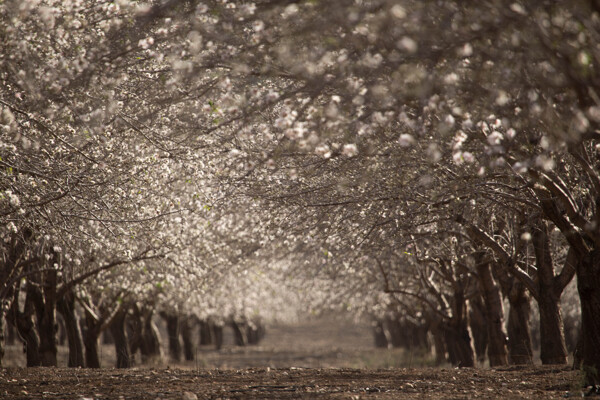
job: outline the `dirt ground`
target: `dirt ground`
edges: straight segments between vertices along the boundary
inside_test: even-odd
[[[493,399],[549,399],[582,396],[579,373],[562,366],[547,366],[459,369],[448,367],[432,368],[430,355],[412,354],[396,349],[374,349],[368,326],[355,325],[348,322],[318,320],[290,326],[270,326],[266,337],[260,346],[233,347],[231,337],[226,337],[226,346],[220,351],[205,347],[198,349],[194,362],[175,364],[161,361],[127,370],[109,368],[114,361],[114,352],[110,346],[103,346],[103,368],[98,370],[58,368],[22,368],[24,361],[19,347],[9,348],[3,364],[12,366],[0,370],[0,399],[73,399],[77,400],[132,399],[310,399],[323,398],[346,399],[468,399],[472,398]],[[59,365],[65,366],[67,352],[61,347]]]

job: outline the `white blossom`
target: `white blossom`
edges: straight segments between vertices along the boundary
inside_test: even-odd
[[[345,144],[343,147],[342,154],[347,157],[353,157],[357,155],[358,153],[358,149],[356,145],[357,144]]]

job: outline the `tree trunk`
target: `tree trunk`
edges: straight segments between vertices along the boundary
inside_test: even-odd
[[[442,321],[438,316],[434,316],[429,318],[429,328],[432,335],[434,344],[436,365],[440,365],[447,361],[446,354],[446,347],[442,325]]]
[[[265,335],[265,328],[261,320],[257,319],[248,323],[246,327],[246,334],[247,340],[249,345],[255,345],[259,344],[262,339]]]
[[[4,308],[2,303],[0,300],[0,367],[2,367],[2,361],[4,357],[5,351],[5,339],[6,325],[7,325],[4,314]]]
[[[143,357],[144,352],[143,335],[143,323],[140,310],[135,303],[132,307],[132,312],[127,319],[126,327],[126,331],[128,339],[131,358],[133,363],[135,359],[135,354],[139,349]]]
[[[57,305],[57,309],[63,317],[68,343],[69,350],[68,361],[68,367],[84,367],[83,342],[78,320],[75,310],[74,295],[72,292],[67,292],[63,298],[58,301]]]
[[[373,329],[374,341],[375,347],[380,348],[388,348],[388,338],[387,338],[383,323],[382,321],[378,319],[373,325]]]
[[[214,343],[217,350],[221,349],[223,345],[223,326],[215,323],[212,330],[213,331]]]
[[[245,346],[246,344],[246,340],[244,336],[244,334],[240,326],[241,325],[243,325],[241,323],[237,323],[233,318],[232,320],[230,320],[229,324],[232,328],[234,333],[234,339],[236,346]]]
[[[110,331],[114,340],[116,356],[117,356],[116,367],[119,368],[130,368],[132,364],[130,351],[129,348],[129,344],[125,330],[125,324],[127,313],[127,309],[123,306],[114,317],[110,326]]]
[[[533,354],[529,322],[531,310],[529,297],[523,284],[514,279],[512,285],[512,287],[508,295],[510,305],[507,330],[508,334],[509,360],[511,364],[516,365],[533,364]]]
[[[468,309],[466,300],[464,294],[464,284],[460,283],[460,287],[455,289],[453,300],[453,316],[443,325],[446,344],[450,360],[452,364],[458,367],[474,367],[475,360],[471,337],[468,324]]]
[[[582,365],[585,375],[587,385],[600,385],[600,379],[600,281],[600,250],[596,249],[587,254],[577,265],[577,285],[579,293],[581,305],[582,333],[581,340],[582,352],[581,350]]]
[[[200,338],[199,345],[203,346],[204,345],[209,345],[213,343],[212,332],[212,323],[207,319],[203,320],[200,320],[199,324],[200,326]]]
[[[27,293],[25,298],[22,313],[19,309],[19,297],[20,289],[17,289],[14,294],[14,299],[12,303],[10,313],[12,322],[16,328],[19,336],[23,342],[26,355],[27,367],[34,367],[41,366],[41,359],[39,351],[39,338],[35,328],[34,316],[35,310],[30,293]]]
[[[563,288],[555,286],[555,275],[553,259],[551,253],[547,222],[540,222],[532,228],[532,241],[534,248],[536,259],[538,294],[537,299],[540,317],[540,344],[542,364],[567,364],[567,353],[564,335],[562,317],[560,305],[560,298]],[[569,268],[566,264],[564,268]]]
[[[485,310],[487,322],[487,329],[489,341],[488,350],[488,356],[491,367],[505,365],[509,364],[508,363],[507,335],[504,331],[504,313],[501,295],[499,286],[494,280],[489,263],[480,263],[477,268],[478,274],[478,278],[484,300]]]
[[[15,327],[10,321],[7,313],[6,318],[6,344],[9,345],[14,345],[16,342],[17,335],[16,334],[16,329]]]
[[[444,335],[446,346],[448,350],[450,361],[454,366],[461,367],[474,367],[474,353],[468,328],[468,326],[464,323],[457,324],[453,321],[444,327]]]
[[[195,347],[192,340],[192,324],[189,317],[181,319],[181,326],[180,326],[182,341],[183,339],[184,356],[186,361],[193,361],[195,354]]]
[[[83,333],[83,339],[85,350],[85,364],[87,368],[100,368],[100,364],[98,352],[98,347],[99,337],[101,332],[100,328],[100,324],[86,309],[85,316],[85,329]]]
[[[485,362],[486,351],[488,348],[488,327],[489,325],[487,319],[486,312],[483,300],[479,294],[469,300],[470,306],[470,325],[474,343],[475,353],[479,364],[481,365]]]
[[[144,312],[143,318],[142,341],[142,360],[145,362],[152,358],[161,358],[161,352],[160,335],[158,329],[152,319],[152,310]]]
[[[43,290],[40,290],[29,285],[36,310],[39,336],[40,340],[40,346],[39,348],[42,366],[57,367],[57,346],[56,299],[57,275],[56,269],[45,273],[41,278]],[[50,262],[51,263],[58,259],[58,255],[54,254]]]
[[[563,325],[560,300],[555,298],[551,293],[546,293],[540,284],[540,294],[538,302],[540,317],[540,340],[541,358],[542,364],[567,364],[567,353],[563,329]]]
[[[180,361],[181,359],[182,350],[179,338],[179,320],[178,316],[172,314],[162,313],[160,314],[165,320],[167,324],[167,328],[169,349],[170,358],[174,361]]]

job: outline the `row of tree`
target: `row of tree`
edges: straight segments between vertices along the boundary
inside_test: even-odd
[[[171,307],[210,308],[212,303],[244,310],[262,297],[245,290],[235,294],[220,283],[268,289],[273,298],[290,295],[309,297],[313,307],[341,304],[375,315],[395,301],[408,315],[415,307],[443,323],[449,357],[460,366],[474,364],[467,316],[479,307],[487,317],[488,356],[491,365],[532,361],[528,327],[531,300],[537,305],[542,332],[541,355],[542,363],[566,363],[560,297],[575,275],[581,304],[581,333],[577,363],[586,369],[590,383],[597,383],[600,364],[600,284],[598,204],[600,197],[599,148],[600,104],[598,74],[599,5],[593,0],[557,4],[486,1],[468,6],[456,1],[373,0],[332,2],[263,0],[254,2],[173,0],[144,3],[129,1],[7,1],[0,5],[2,139],[0,148],[3,256],[2,285],[3,312],[33,303],[34,291],[41,292],[47,316],[38,318],[39,327],[52,320],[53,302],[93,280],[101,298],[148,285],[132,297],[149,296],[148,288],[165,282],[170,289],[161,301]],[[282,310],[278,300],[260,310]],[[31,292],[31,300],[19,303],[19,295]],[[511,305],[505,318],[502,297]]]

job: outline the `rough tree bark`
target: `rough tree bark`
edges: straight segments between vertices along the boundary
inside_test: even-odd
[[[564,275],[555,276],[554,265],[550,250],[550,243],[547,224],[543,221],[532,228],[532,238],[536,259],[538,292],[536,297],[540,315],[540,332],[544,332],[541,336],[541,359],[543,364],[567,364],[567,351],[565,341],[560,298],[566,284],[570,281],[575,270],[572,266],[575,262],[575,252],[570,249],[563,271],[571,269],[571,277],[563,284],[557,279]]]
[[[27,367],[34,367],[41,366],[41,359],[39,351],[39,339],[34,320],[35,308],[31,299],[31,293],[27,291],[22,312],[19,308],[19,294],[20,290],[16,290],[14,296],[10,312],[10,317],[11,321],[16,328],[19,336],[24,343],[24,350],[26,354]]]
[[[581,302],[582,333],[581,338],[581,358],[582,366],[586,374],[587,384],[594,385],[600,384],[600,317],[600,275],[600,250],[595,249],[587,254],[578,264],[577,269],[577,284]]]
[[[92,314],[87,308],[85,311],[85,328],[83,334],[83,341],[85,349],[85,364],[87,368],[100,368],[100,361],[98,351],[98,347],[99,337],[101,333],[101,321],[98,321],[97,317]]]
[[[442,319],[437,315],[432,312],[428,314],[429,329],[433,337],[436,365],[440,365],[447,361],[446,355],[447,351],[442,326]]]
[[[130,368],[132,364],[131,356],[125,328],[125,324],[127,316],[127,307],[120,307],[119,311],[114,316],[109,328],[114,340],[116,356],[117,356],[116,365],[117,368]]]
[[[0,303],[0,367],[2,367],[2,361],[4,357],[5,349],[5,325],[6,325],[4,312],[3,309],[4,308],[1,302]]]
[[[481,295],[478,293],[469,299],[470,308],[469,321],[473,338],[474,348],[478,363],[482,365],[485,361],[486,352],[488,348],[488,325],[485,308],[484,301]]]
[[[531,332],[529,323],[531,312],[530,298],[523,284],[517,280],[513,278],[510,288],[507,292],[510,307],[509,310],[507,330],[509,340],[508,344],[509,350],[509,358],[510,364],[518,365],[533,364],[533,349],[531,337]]]
[[[461,367],[475,367],[474,355],[468,321],[468,307],[463,290],[455,290],[452,307],[453,311],[453,315],[448,320],[443,323],[444,336],[451,363],[456,366]]]
[[[37,327],[39,334],[40,342],[39,347],[41,362],[42,366],[57,367],[57,333],[56,308],[57,296],[56,298],[57,278],[57,271],[51,268],[39,276],[30,278],[36,281],[36,285],[28,285],[36,312],[37,322]],[[48,264],[52,265],[59,262],[59,255],[52,251],[52,256]]]
[[[153,358],[161,358],[161,348],[160,335],[157,327],[153,321],[153,309],[145,309],[142,314],[143,327],[142,332],[142,360],[145,362]]]
[[[68,360],[68,367],[84,367],[83,341],[78,319],[75,310],[75,297],[71,289],[57,302],[57,310],[63,317],[65,324],[69,351]]]
[[[491,367],[499,366],[508,364],[507,335],[504,331],[504,314],[502,300],[499,286],[494,280],[491,269],[490,264],[486,262],[477,264],[478,279],[484,301],[487,324],[487,334],[489,342],[488,347],[488,356]]]
[[[13,310],[14,302],[18,300],[18,296],[15,296],[16,287],[19,283],[19,274],[22,268],[23,262],[23,257],[26,255],[27,243],[33,236],[33,232],[29,228],[25,228],[20,234],[15,234],[7,245],[8,250],[5,254],[4,262],[0,270],[0,327],[7,326],[10,339],[10,333],[14,332],[13,327],[16,327],[16,319],[20,315]],[[5,340],[4,335],[5,329],[1,330],[2,340],[0,340],[0,366],[4,353]]]

